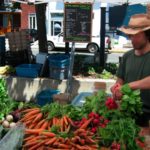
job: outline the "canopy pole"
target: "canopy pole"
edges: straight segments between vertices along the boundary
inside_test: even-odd
[[[101,7],[101,20],[100,25],[101,23],[100,36],[100,66],[103,70],[105,63],[105,34],[106,30],[105,32],[106,19],[105,14],[106,16],[106,7]]]
[[[75,48],[75,42],[72,42],[71,52],[70,57],[70,61],[68,74],[67,87],[66,92],[69,96],[72,92],[72,78],[73,70],[74,62]]]

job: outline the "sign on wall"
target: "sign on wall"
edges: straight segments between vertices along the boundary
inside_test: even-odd
[[[64,13],[65,11],[64,22],[64,41],[67,42],[89,42],[91,41],[92,29],[92,4],[90,3],[65,3],[65,8]]]

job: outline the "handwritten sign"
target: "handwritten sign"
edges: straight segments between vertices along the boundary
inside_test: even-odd
[[[64,41],[67,42],[89,42],[91,41],[92,23],[92,8],[93,8],[91,3],[65,3],[65,8],[64,13],[65,11],[64,22]]]

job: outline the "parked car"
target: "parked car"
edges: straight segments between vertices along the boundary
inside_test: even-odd
[[[94,53],[98,51],[100,47],[100,37],[98,36],[92,36],[92,39],[90,43],[75,43],[75,47],[78,49],[85,49],[92,53]],[[55,49],[56,48],[65,48],[65,42],[63,40],[63,32],[59,33],[58,35],[54,36],[47,36],[48,46],[48,51],[51,51]],[[105,47],[106,49],[110,49],[111,47],[111,41],[109,36],[106,36],[105,39]],[[70,46],[71,48],[71,45]]]

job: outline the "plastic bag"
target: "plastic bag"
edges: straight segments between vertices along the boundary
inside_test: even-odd
[[[1,125],[0,125],[0,140],[2,137],[3,126]]]
[[[18,125],[10,129],[6,135],[1,139],[0,144],[0,150],[19,150],[21,148],[23,140],[24,135],[24,131],[25,127],[21,124],[18,124]]]

